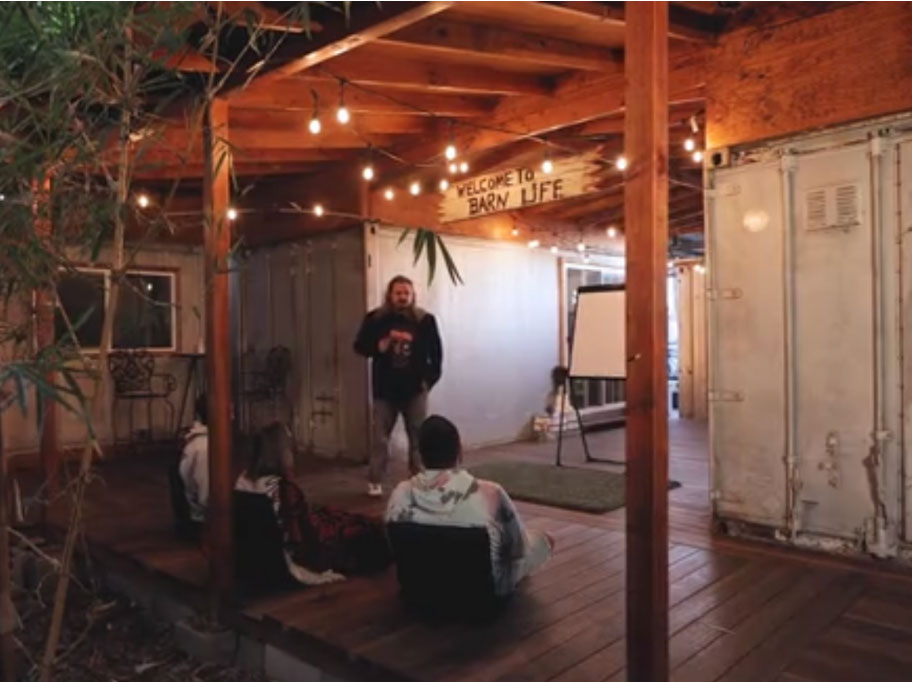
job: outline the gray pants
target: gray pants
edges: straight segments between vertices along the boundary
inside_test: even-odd
[[[373,445],[369,465],[368,480],[372,483],[381,483],[386,471],[389,458],[389,445],[390,435],[400,414],[402,414],[408,438],[409,448],[409,469],[412,474],[419,472],[422,468],[418,446],[418,432],[427,414],[427,392],[424,391],[407,401],[390,401],[375,399],[373,405]]]

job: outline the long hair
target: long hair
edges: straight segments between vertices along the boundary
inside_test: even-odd
[[[390,280],[387,286],[385,295],[383,309],[388,312],[394,309],[392,302],[392,294],[394,287],[398,284],[408,284],[412,291],[412,300],[409,311],[414,314],[416,306],[416,294],[414,285],[411,279],[403,275],[397,275]]]
[[[253,481],[265,476],[283,476],[291,467],[292,459],[291,437],[286,426],[278,421],[260,430],[255,437],[253,451],[247,471],[247,477]]]

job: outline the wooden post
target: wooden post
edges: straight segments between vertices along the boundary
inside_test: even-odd
[[[219,605],[233,587],[233,550],[231,497],[233,488],[231,402],[231,351],[228,258],[231,246],[231,223],[227,217],[230,202],[228,130],[228,102],[215,98],[206,104],[203,129],[204,171],[203,194],[204,223],[206,346],[205,366],[207,375],[209,491],[207,514],[212,618],[216,617]]]
[[[625,152],[628,163],[625,188],[626,260],[626,351],[628,358],[626,394],[627,418],[626,445],[627,472],[626,485],[626,566],[627,678],[639,682],[668,682],[668,496],[667,331],[666,290],[667,285],[668,175],[668,2],[627,2],[625,50],[626,91]]]
[[[46,397],[41,400],[39,414],[39,456],[49,498],[56,496],[60,492],[59,477],[59,468],[60,464],[57,419],[57,404],[51,397]],[[40,350],[52,346],[55,340],[54,315],[56,301],[52,288],[38,288],[34,294],[35,316],[35,335],[36,349]],[[52,231],[51,210],[51,176],[46,176],[42,182],[33,182],[33,204],[34,228],[36,236],[41,242],[51,240]],[[57,378],[50,372],[45,378],[48,383],[54,384]]]

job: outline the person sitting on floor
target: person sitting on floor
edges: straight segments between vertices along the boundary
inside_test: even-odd
[[[460,466],[462,450],[459,432],[454,424],[442,416],[434,415],[424,421],[419,432],[419,449],[425,470],[398,485],[390,497],[386,514],[387,523],[402,522],[442,526],[485,527],[488,531],[491,548],[494,584],[498,595],[508,595],[523,578],[532,573],[551,557],[554,541],[545,533],[525,528],[513,503],[503,488],[497,483],[476,478]]]
[[[190,523],[194,525],[197,537],[205,522],[209,491],[208,454],[207,402],[205,394],[201,394],[196,400],[194,407],[194,421],[184,439],[178,470],[189,510]]]
[[[272,502],[283,537],[286,561],[291,575],[302,584],[315,585],[343,580],[346,574],[362,574],[383,570],[389,565],[391,558],[382,523],[360,515],[309,505],[303,492],[291,479],[293,455],[291,435],[284,424],[274,423],[257,434],[249,466],[237,479],[235,490],[266,495]]]

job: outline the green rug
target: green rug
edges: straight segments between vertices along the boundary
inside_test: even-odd
[[[625,506],[625,474],[599,470],[556,466],[513,461],[495,461],[468,467],[473,476],[498,482],[512,498],[557,507],[594,513],[604,513]],[[678,487],[679,482],[669,481],[669,490]]]

